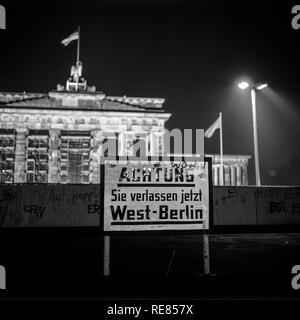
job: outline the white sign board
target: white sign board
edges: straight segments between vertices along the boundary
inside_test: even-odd
[[[209,226],[210,197],[209,190],[209,166],[207,161],[193,160],[178,161],[162,160],[153,161],[144,160],[104,160],[103,195],[104,231],[138,231],[171,230],[207,230]]]

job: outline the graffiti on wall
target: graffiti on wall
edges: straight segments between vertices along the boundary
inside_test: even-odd
[[[272,188],[259,188],[261,189],[256,188],[255,192],[255,196],[257,201],[261,201],[267,202],[267,212],[270,214],[300,214],[300,188]]]
[[[98,184],[93,186],[87,185],[16,185],[8,187],[6,186],[1,186],[0,191],[0,226],[5,227],[16,227],[20,226],[25,227],[54,226],[99,226],[100,222],[100,189]]]
[[[264,187],[260,188],[255,188],[255,199],[257,206],[257,224],[268,224],[271,220],[273,224],[296,224],[300,223],[300,187]]]
[[[214,225],[253,225],[256,223],[255,214],[255,204],[253,194],[250,188],[240,187],[235,187],[228,186],[224,187],[214,187],[213,190],[214,212]]]
[[[214,201],[214,220],[216,225],[279,225],[300,224],[300,187],[231,187],[214,187],[214,191],[213,195]]]
[[[5,186],[5,187],[1,189],[0,194],[0,226],[2,226],[9,222],[7,221],[16,217],[16,204],[17,194],[16,190],[13,189],[15,188]]]
[[[52,185],[0,185],[0,227],[17,227],[70,226],[92,226],[96,227],[100,226],[101,209],[100,204],[100,185]],[[300,225],[300,187],[236,187],[225,186],[213,188],[214,225],[284,225],[293,224]]]

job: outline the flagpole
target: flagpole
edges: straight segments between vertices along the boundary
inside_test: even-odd
[[[78,26],[78,34],[77,49],[77,61],[76,65],[78,65],[79,60],[80,48],[80,26]]]
[[[220,174],[221,181],[220,185],[224,185],[224,179],[223,162],[223,140],[222,123],[222,114],[220,111],[219,115],[220,119],[220,166],[221,176]]]

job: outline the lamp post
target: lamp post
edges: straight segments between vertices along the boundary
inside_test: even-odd
[[[265,84],[250,84],[246,82],[242,82],[238,84],[238,87],[243,90],[250,88],[251,90],[251,103],[252,107],[253,127],[254,148],[255,164],[255,168],[256,184],[257,186],[261,186],[260,176],[259,159],[258,140],[257,129],[257,125],[256,104],[256,92],[257,90],[261,90],[267,87],[268,85],[264,83]]]

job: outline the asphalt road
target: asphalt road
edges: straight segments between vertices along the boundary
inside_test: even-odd
[[[131,234],[111,236],[110,278],[103,278],[103,238],[96,229],[76,230],[40,230],[5,230],[0,232],[1,248],[0,264],[4,265],[7,271],[7,286],[12,295],[46,295],[111,296],[139,296],[224,297],[228,296],[243,297],[300,297],[300,290],[293,290],[291,286],[292,275],[291,270],[294,265],[300,264],[300,233],[213,234],[209,236],[211,276],[203,276],[203,266],[202,235],[131,235]]]

